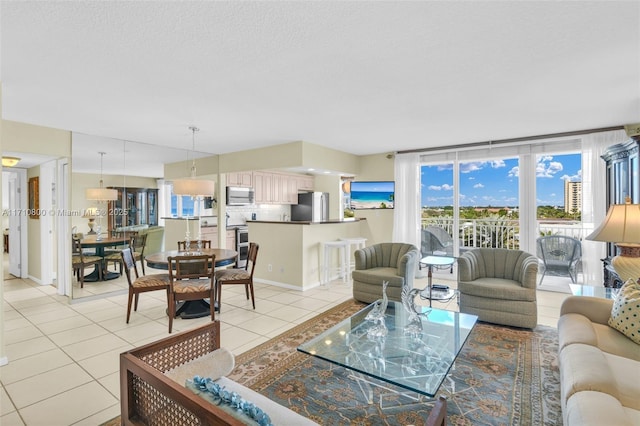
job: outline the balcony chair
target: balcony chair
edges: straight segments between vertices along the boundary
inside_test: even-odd
[[[178,246],[178,250],[181,251],[186,251],[186,241],[179,241],[177,242]],[[202,246],[202,248],[211,248],[211,240],[201,240]],[[191,240],[190,243],[190,250],[194,250],[197,249],[197,240]]]
[[[460,312],[477,315],[480,321],[510,326],[533,329],[537,324],[536,279],[538,268],[538,258],[524,251],[495,248],[480,248],[463,253],[458,259],[458,287],[460,294]]]
[[[83,289],[84,283],[84,269],[89,266],[94,266],[98,273],[99,279],[102,280],[103,272],[103,257],[92,255],[84,253],[81,244],[79,235],[75,234],[72,238],[72,266],[74,272]]]
[[[444,228],[435,226],[429,226],[421,230],[421,253],[422,257],[433,255],[434,256],[446,256],[453,257],[453,239]],[[450,268],[450,272],[453,273],[453,264]]]
[[[545,275],[561,276],[570,277],[574,285],[577,281],[577,274],[581,264],[581,257],[582,253],[580,241],[571,237],[558,235],[539,237],[537,240],[537,256],[542,262],[542,273],[539,284],[541,285]]]
[[[244,285],[247,300],[251,299],[253,308],[255,311],[255,300],[253,278],[259,247],[258,243],[250,243],[247,259],[244,268],[235,268],[221,269],[215,272],[216,285],[217,289],[217,300],[219,312],[221,312],[221,291],[223,285]]]
[[[382,298],[382,282],[388,280],[387,295],[390,300],[401,301],[401,296],[403,285],[413,289],[413,282],[420,255],[419,251],[413,244],[399,243],[379,243],[355,251],[355,269],[352,273],[353,285],[353,298],[366,303],[371,303]]]
[[[215,255],[183,255],[168,258],[169,280],[168,305],[169,325],[169,334],[172,330],[173,320],[176,315],[176,302],[181,301],[188,301],[199,300],[209,298],[211,320],[215,321],[215,294],[214,275]]]
[[[159,290],[164,290],[167,294],[168,300],[169,282],[169,273],[164,273],[139,276],[132,248],[129,247],[121,251],[122,264],[128,283],[128,301],[126,323],[129,323],[132,303],[135,295],[134,311],[137,311],[139,296],[140,293]],[[136,276],[132,276],[131,271],[132,269]]]

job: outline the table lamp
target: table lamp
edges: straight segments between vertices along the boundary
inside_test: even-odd
[[[89,231],[87,234],[89,235],[93,235],[97,233],[94,230],[95,223],[95,219],[97,215],[97,208],[93,207],[88,209],[87,209],[83,215],[83,218],[87,218],[88,220]]]
[[[615,271],[624,283],[629,279],[637,280],[640,276],[640,204],[631,204],[629,197],[626,197],[625,204],[615,204],[611,205],[604,221],[596,230],[585,238],[589,240],[609,242],[615,243],[620,250],[619,254],[612,259],[611,263]]]

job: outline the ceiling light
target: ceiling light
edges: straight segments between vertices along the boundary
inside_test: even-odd
[[[103,187],[103,157],[106,152],[98,152],[101,156],[100,173],[100,180],[98,188],[87,188],[85,191],[85,197],[87,200],[104,201],[108,201],[117,200],[118,196],[116,189],[108,189]]]
[[[17,157],[12,157],[6,156],[8,157],[3,156],[2,159],[2,166],[5,167],[14,167],[21,159]]]
[[[213,196],[215,192],[215,183],[210,180],[202,180],[196,178],[195,146],[195,132],[200,130],[193,126],[188,128],[192,131],[192,147],[193,157],[191,169],[191,174],[190,178],[178,179],[173,182],[173,193],[177,195],[186,195],[194,197],[207,196]]]

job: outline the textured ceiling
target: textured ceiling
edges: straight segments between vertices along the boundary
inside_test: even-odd
[[[640,121],[640,2],[566,2],[482,2],[371,2],[297,1],[228,2],[2,1],[0,5],[2,102],[4,118],[106,137],[170,147],[191,148],[190,124],[199,127],[196,150],[218,154],[301,140],[360,155],[613,126]]]

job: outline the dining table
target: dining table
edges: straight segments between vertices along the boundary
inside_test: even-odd
[[[196,251],[185,251],[173,250],[146,255],[145,260],[149,268],[169,270],[169,257],[189,255],[215,255],[214,267],[218,268],[235,264],[238,254],[235,250],[216,248],[203,248]],[[203,299],[180,302],[175,316],[179,316],[183,319],[190,319],[203,317],[210,315],[210,303]]]
[[[105,252],[105,248],[126,244],[129,240],[130,236],[113,236],[103,235],[99,237],[96,235],[86,235],[80,240],[81,248],[95,248],[95,255],[104,258]],[[103,280],[109,280],[119,278],[120,273],[108,271],[104,261],[101,266],[103,271]],[[100,280],[99,273],[97,267],[89,274],[84,277],[84,282],[96,282]]]

